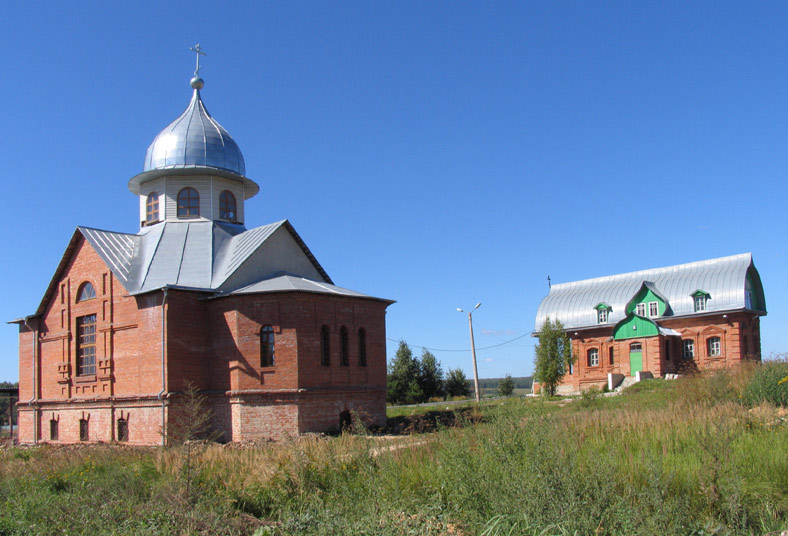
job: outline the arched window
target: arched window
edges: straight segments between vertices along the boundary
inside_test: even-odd
[[[261,328],[260,335],[260,342],[261,346],[260,355],[261,367],[273,367],[275,363],[275,337],[273,329],[271,325],[266,325]]]
[[[636,342],[630,344],[630,352],[642,352],[642,344],[638,342]]]
[[[721,356],[721,341],[719,337],[711,337],[707,339],[707,355],[710,357]]]
[[[93,285],[89,282],[85,282],[79,287],[78,293],[77,302],[81,302],[87,300],[92,299],[96,297],[96,293]]]
[[[199,217],[200,213],[199,205],[200,201],[198,192],[194,189],[190,187],[186,187],[179,191],[177,198],[177,216],[180,218],[194,218]]]
[[[120,417],[117,422],[117,442],[128,442],[129,438],[129,434],[128,423],[127,419]]]
[[[599,353],[597,348],[592,348],[587,351],[588,366],[599,366]]]
[[[366,332],[365,328],[360,328],[358,332],[358,362],[359,366],[367,366],[367,359],[366,336]]]
[[[96,314],[92,314],[77,318],[77,370],[78,375],[96,375]]]
[[[159,196],[157,192],[152,192],[147,196],[146,207],[146,223],[154,223],[159,221]]]
[[[330,366],[330,337],[329,326],[323,325],[321,329],[321,365],[326,366]]]
[[[349,366],[348,330],[344,325],[340,329],[340,366]]]
[[[80,441],[89,441],[89,427],[88,420],[83,418],[79,420],[79,435]]]
[[[237,209],[235,196],[229,190],[225,190],[221,192],[219,199],[219,218],[235,221],[237,220]]]

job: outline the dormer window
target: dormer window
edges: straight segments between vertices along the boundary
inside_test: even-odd
[[[190,187],[186,187],[179,191],[177,198],[177,218],[196,218],[200,216],[200,200],[198,192],[194,189]]]
[[[711,298],[709,294],[701,290],[698,290],[692,294],[694,305],[694,312],[702,312],[707,310],[707,301]]]
[[[649,317],[652,318],[659,316],[659,312],[658,303],[657,301],[652,301],[648,303],[649,311]]]
[[[146,224],[154,223],[159,221],[159,196],[157,192],[152,192],[147,196],[146,207]]]
[[[636,307],[636,315],[641,317],[645,317],[646,315],[646,304],[644,303],[638,303]]]
[[[604,303],[599,303],[595,308],[597,312],[597,324],[606,324],[609,320],[609,313],[611,309],[608,305]]]
[[[77,302],[80,302],[92,299],[96,297],[96,293],[93,285],[89,282],[84,282],[80,287],[78,293]]]
[[[237,205],[235,196],[228,189],[221,192],[219,199],[219,218],[233,221],[237,221]]]

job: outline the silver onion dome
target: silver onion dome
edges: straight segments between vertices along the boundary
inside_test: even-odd
[[[190,82],[194,90],[191,101],[185,111],[176,119],[159,133],[148,148],[143,172],[155,170],[182,168],[212,168],[227,171],[241,176],[245,176],[245,164],[243,156],[237,144],[223,127],[210,116],[201,99],[200,90],[204,84],[202,78],[196,77]]]
[[[132,193],[140,195],[142,183],[164,176],[188,176],[196,174],[208,174],[242,182],[244,186],[244,199],[249,199],[259,192],[259,184],[245,176],[245,162],[239,147],[226,130],[210,116],[201,99],[200,90],[204,85],[204,81],[196,74],[190,83],[194,91],[191,101],[184,112],[158,134],[148,148],[143,171],[129,180],[128,187]]]

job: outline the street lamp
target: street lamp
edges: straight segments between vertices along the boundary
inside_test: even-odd
[[[474,375],[475,394],[476,402],[479,403],[480,401],[480,394],[479,385],[475,347],[473,330],[472,323],[472,312],[481,306],[480,302],[475,305],[475,307],[468,312],[469,327],[470,333],[470,337],[472,352]],[[460,312],[464,312],[462,309],[458,308],[456,309]]]

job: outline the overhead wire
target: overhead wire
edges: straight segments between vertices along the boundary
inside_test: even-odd
[[[442,349],[423,346],[418,345],[408,344],[409,346],[426,350],[440,352],[468,352],[472,350],[470,348],[462,349]],[[483,347],[477,347],[475,351],[480,351],[494,348],[506,345],[516,341],[530,335],[530,333],[526,333],[510,340],[497,344],[489,346]],[[398,343],[401,341],[387,337],[387,341]]]

